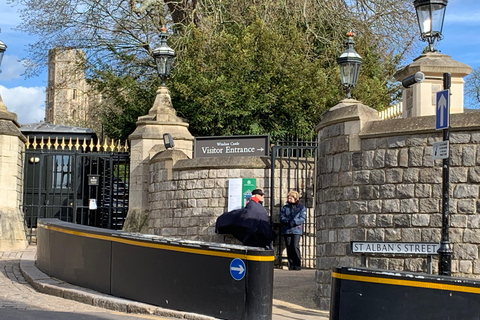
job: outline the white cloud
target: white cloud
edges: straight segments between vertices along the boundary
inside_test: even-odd
[[[480,12],[476,11],[478,12],[461,12],[445,15],[445,24],[454,23],[476,25],[480,24]]]
[[[7,88],[0,85],[0,92],[3,101],[9,111],[17,114],[19,124],[37,123],[44,120],[45,116],[45,87],[21,87]]]
[[[0,75],[0,81],[5,82],[3,81],[8,81],[13,79],[17,79],[21,78],[21,74],[24,72],[25,68],[19,60],[20,59],[16,56],[12,55],[4,55],[1,66],[0,67],[1,72]]]

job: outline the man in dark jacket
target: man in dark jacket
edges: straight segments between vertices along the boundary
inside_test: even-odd
[[[231,234],[236,238],[241,241],[243,245],[248,246],[270,248],[274,237],[269,221],[267,212],[263,206],[264,192],[260,189],[253,190],[251,199],[243,209],[230,211],[225,213],[218,218],[216,224],[216,232],[222,234]]]
[[[273,235],[266,209],[263,206],[264,194],[261,189],[256,189],[252,191],[252,197],[245,207],[245,212],[244,219],[248,226],[249,231],[242,240],[243,245],[259,247],[269,247],[273,239]]]

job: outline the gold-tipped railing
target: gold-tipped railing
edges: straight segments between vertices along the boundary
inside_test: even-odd
[[[65,138],[58,139],[58,137],[53,140],[49,137],[46,140],[43,136],[38,143],[36,135],[31,142],[29,135],[27,136],[27,140],[25,144],[25,149],[57,150],[65,151],[68,150],[70,151],[75,150],[82,150],[82,152],[128,152],[129,149],[127,140],[125,143],[121,143],[120,140],[114,141],[116,140],[111,139],[103,141],[103,143],[99,141],[95,144],[92,139],[88,144],[86,138],[83,139],[83,144],[79,138],[74,139],[70,138],[66,142]]]
[[[399,103],[391,106],[383,110],[378,112],[378,116],[383,120],[391,119],[402,118],[403,110],[403,106],[401,102]]]

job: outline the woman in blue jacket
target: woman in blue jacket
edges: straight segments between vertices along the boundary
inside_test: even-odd
[[[287,256],[289,265],[289,270],[301,270],[301,256],[299,243],[302,233],[302,224],[304,223],[306,216],[306,209],[299,201],[299,193],[295,191],[290,191],[287,196],[287,202],[280,211],[280,220],[283,226],[282,233],[284,236],[287,252]]]

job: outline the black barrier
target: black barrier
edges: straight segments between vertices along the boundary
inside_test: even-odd
[[[172,239],[150,235],[134,234],[79,225],[52,219],[43,219],[38,222],[37,241],[37,262],[38,268],[49,275],[76,285],[105,293],[170,309],[197,313],[223,319],[242,320],[259,319],[270,320],[272,316],[274,255],[272,250],[234,245]]]
[[[363,268],[350,268],[344,267],[334,269],[332,273],[332,290],[330,310],[330,320],[337,320],[364,320],[437,319],[463,320],[470,319],[480,319],[480,281],[462,278],[389,270],[379,270]]]

